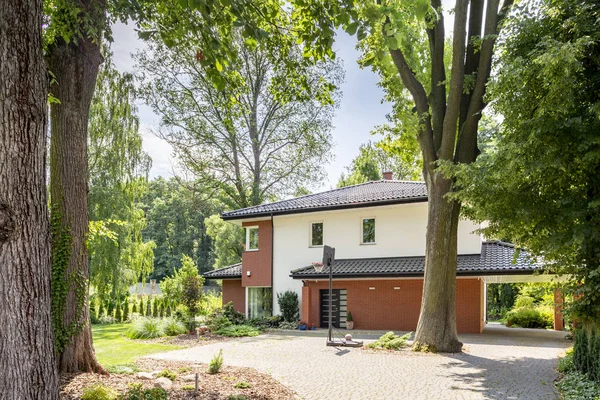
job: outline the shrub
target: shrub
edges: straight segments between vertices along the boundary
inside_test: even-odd
[[[260,334],[259,330],[254,327],[246,325],[230,325],[219,329],[216,333],[223,336],[232,337],[257,336]]]
[[[271,317],[265,317],[249,319],[246,322],[246,324],[252,326],[261,330],[264,330],[272,328],[278,328],[282,318],[281,316],[275,316]]]
[[[185,385],[181,387],[182,390],[187,391],[191,391],[195,390],[195,385]]]
[[[137,304],[134,300],[132,308],[132,313],[136,313],[138,312],[137,308]]]
[[[248,397],[245,395],[239,394],[235,394],[237,395],[232,395],[228,396],[227,400],[248,400]]]
[[[349,311],[347,315],[347,319],[345,319],[349,322],[353,322],[353,317],[351,312]]]
[[[115,314],[115,318],[116,322],[122,322],[123,318],[122,319],[121,305],[118,301],[116,308]]]
[[[232,322],[231,323],[236,325],[243,324],[245,321],[245,317],[243,313],[238,312],[234,309],[233,304],[234,303],[230,302],[223,306],[222,311],[223,315],[228,319]]]
[[[114,390],[109,387],[105,386],[101,384],[97,384],[87,388],[85,388],[81,397],[82,400],[113,400],[117,399],[118,393]]]
[[[158,297],[155,297],[153,303],[153,305],[152,316],[156,318],[157,316],[158,318]]]
[[[157,377],[163,377],[167,378],[172,381],[173,381],[177,378],[177,374],[174,372],[168,369],[164,369],[166,370],[163,370],[157,374]]]
[[[376,349],[398,350],[399,349],[407,346],[407,341],[411,338],[411,333],[408,333],[402,336],[398,336],[391,331],[383,335],[376,341],[366,346],[367,348]]]
[[[98,322],[98,318],[96,312],[96,305],[95,296],[93,297],[91,297],[89,301],[89,309],[90,321],[92,324],[96,324]]]
[[[187,367],[182,367],[178,368],[177,372],[180,374],[187,373],[187,372],[191,372],[193,368],[185,366]]]
[[[223,362],[223,360],[222,349],[221,349],[218,354],[215,355],[211,360],[209,364],[209,367],[207,372],[210,374],[215,374],[219,372],[222,366]]]
[[[217,295],[210,293],[203,297],[202,304],[203,302],[203,315],[209,315],[223,306],[222,301],[222,295]]]
[[[525,328],[551,328],[553,324],[553,313],[545,306],[541,306],[534,308],[524,307],[513,309],[506,314],[505,322],[507,326],[517,326]]]
[[[113,316],[109,315],[103,315],[98,319],[98,323],[101,324],[113,324],[117,322],[115,318]]]
[[[242,381],[238,382],[234,385],[234,388],[240,389],[244,389],[251,388],[252,386],[250,383]]]
[[[575,332],[575,339],[573,351],[573,365],[576,370],[583,374],[586,374],[589,379],[600,384],[600,336],[599,327],[590,323],[586,323],[583,327],[578,328]]]
[[[289,290],[285,291],[285,292],[277,294],[277,300],[283,317],[286,322],[292,322],[298,320],[299,310],[299,304],[298,295],[296,292]]]
[[[164,389],[160,388],[143,389],[142,383],[131,383],[128,390],[121,398],[121,400],[168,400],[168,394]]]
[[[577,371],[572,371],[564,375],[564,376],[561,380],[556,383],[556,386],[562,395],[563,400],[595,400],[599,398],[600,390],[600,385],[588,379],[587,375]]]
[[[566,373],[574,370],[573,355],[573,348],[569,348],[566,352],[565,356],[559,360],[558,371],[562,373]]]
[[[152,312],[151,307],[152,301],[151,297],[148,297],[146,303],[146,307],[145,316],[149,317],[152,316]]]
[[[163,332],[161,321],[157,319],[150,317],[140,317],[133,322],[132,325],[126,333],[126,337],[133,339],[148,339],[153,338],[160,337],[164,335],[164,330]]]
[[[526,295],[520,294],[516,297],[516,299],[514,304],[514,308],[533,307],[535,300],[534,298]]]
[[[123,304],[123,308],[122,321],[128,321],[129,319],[129,302],[127,298]]]
[[[284,322],[286,321],[279,323],[279,328],[285,330],[294,330],[298,329],[299,324],[296,320],[296,322]]]
[[[186,326],[180,321],[172,317],[162,318],[161,322],[164,335],[169,336],[173,336],[186,333]]]

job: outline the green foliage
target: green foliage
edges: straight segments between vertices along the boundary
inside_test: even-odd
[[[490,88],[490,101],[496,113],[503,116],[498,132],[475,164],[454,171],[460,190],[458,197],[466,204],[465,215],[476,221],[490,221],[484,232],[487,237],[505,238],[524,248],[551,272],[568,273],[573,279],[567,290],[575,300],[568,305],[568,312],[582,321],[597,318],[600,311],[600,282],[598,249],[600,245],[600,174],[600,145],[597,133],[600,129],[598,114],[600,107],[600,28],[597,22],[600,12],[599,3],[576,0],[550,0],[541,2],[535,12],[525,7],[509,24],[507,39],[501,43],[498,74]]]
[[[217,295],[211,292],[203,296],[202,303],[202,307],[201,311],[203,315],[209,315],[222,307],[222,294],[220,293]]]
[[[586,375],[588,379],[600,385],[600,329],[597,324],[589,323],[576,329],[575,334],[575,341],[573,351],[573,363],[574,369],[581,373]]]
[[[554,317],[552,308],[543,306],[533,307],[529,306],[527,307],[522,307],[513,309],[506,314],[505,321],[507,326],[516,326],[524,328],[552,328],[553,324],[553,319]]]
[[[95,384],[95,385],[85,388],[81,397],[82,400],[116,400],[118,397],[118,393],[113,389],[107,386],[100,384]]]
[[[186,326],[180,321],[175,318],[171,317],[161,318],[161,323],[163,331],[166,336],[174,336],[187,333]]]
[[[147,189],[147,175],[152,161],[142,148],[142,138],[139,132],[139,122],[135,105],[135,86],[131,74],[119,74],[112,62],[110,52],[104,52],[105,60],[100,69],[89,115],[89,196],[88,203],[91,235],[88,240],[90,260],[90,282],[103,299],[111,298],[113,304],[121,301],[122,296],[127,293],[129,286],[138,282],[138,278],[144,280],[152,270],[155,243],[142,240],[142,231],[147,224],[140,202]]]
[[[264,317],[248,319],[245,324],[256,328],[260,330],[272,329],[273,328],[278,328],[282,320],[283,320],[281,316],[274,316],[270,317]]]
[[[524,308],[522,307],[530,308],[534,306],[535,300],[534,298],[529,296],[520,294],[516,297],[514,305],[515,308]]]
[[[564,400],[598,400],[600,397],[600,384],[591,381],[586,375],[576,371],[571,371],[564,375],[556,384],[556,386]]]
[[[353,317],[351,312],[349,311],[347,314],[347,319],[345,319],[349,322],[353,322]]]
[[[299,313],[299,302],[297,293],[290,290],[285,291],[285,292],[277,294],[277,299],[283,318],[286,322],[290,322],[297,321]]]
[[[156,388],[144,389],[142,383],[131,383],[127,391],[121,398],[121,400],[168,400],[168,393],[164,389],[160,388]]]
[[[163,370],[157,374],[157,377],[163,377],[167,378],[172,381],[173,381],[177,378],[177,374],[174,372],[168,369],[164,369],[166,370]]]
[[[190,257],[198,267],[199,272],[205,272],[212,269],[214,264],[213,239],[206,233],[205,218],[209,215],[223,211],[222,206],[213,200],[201,199],[202,193],[194,187],[195,183],[177,178],[165,179],[160,177],[149,182],[149,189],[143,199],[143,206],[148,222],[143,234],[144,240],[153,240],[156,244],[154,266],[154,270],[150,276],[160,281],[167,277],[173,276],[174,272],[181,268],[182,254]]]
[[[124,321],[128,321],[129,319],[129,300],[130,299],[126,298],[123,304],[123,309],[122,320]],[[135,302],[134,305],[135,307]]]
[[[347,169],[346,174],[342,174],[337,184],[338,188],[362,183],[371,181],[382,180],[382,172],[392,172],[393,179],[419,179],[422,167],[417,163],[408,164],[391,149],[391,146],[384,146],[385,141],[375,143],[369,142],[360,146],[358,156],[354,158],[351,164]]]
[[[391,331],[383,335],[376,341],[367,345],[366,347],[372,349],[398,350],[402,348],[407,346],[407,341],[411,338],[411,333],[408,333],[402,336],[398,336]]]
[[[207,372],[210,374],[215,374],[219,372],[223,364],[223,358],[222,349],[221,349],[218,354],[215,355],[211,360],[209,364],[209,367]]]
[[[563,357],[559,360],[558,371],[562,373],[566,373],[570,372],[574,370],[573,354],[574,352],[572,347],[568,349],[567,349],[564,357]]]
[[[216,333],[223,336],[232,337],[240,337],[249,336],[251,337],[260,335],[260,331],[256,328],[252,326],[246,325],[231,325],[220,328]]]
[[[153,303],[152,316],[156,318],[158,317],[158,297],[155,297]]]
[[[200,291],[204,281],[199,275],[197,267],[191,257],[184,255],[181,258],[181,267],[170,277],[163,279],[160,285],[162,291],[166,299],[174,304],[185,303],[186,289],[186,281],[191,282],[197,278],[200,280],[192,285],[200,284]],[[195,312],[197,312],[197,305],[195,305]],[[193,302],[195,300],[191,299],[189,300]],[[191,276],[192,280],[188,280]]]
[[[116,322],[122,322],[123,320],[122,314],[121,311],[121,306],[120,302],[118,302],[116,307],[115,318]]]
[[[242,381],[238,382],[234,385],[234,388],[239,389],[247,389],[252,387],[252,385],[250,383]]]
[[[181,387],[182,390],[187,391],[194,391],[195,389],[195,385],[185,385]]]
[[[198,314],[200,307],[200,302],[202,298],[203,294],[202,286],[203,286],[204,279],[197,275],[195,276],[188,276],[184,278],[183,285],[183,303],[186,307],[190,318],[194,318]]]
[[[211,237],[214,242],[214,252],[216,257],[215,261],[214,268],[221,268],[241,262],[241,257],[244,247],[245,240],[244,229],[232,223],[228,222],[222,220],[219,215],[213,215],[205,220],[207,234]]]
[[[285,330],[294,330],[298,329],[299,325],[298,321],[294,321],[296,322],[282,322],[279,324],[279,328]]]
[[[212,332],[215,332],[224,328],[228,327],[233,324],[232,323],[228,318],[222,315],[217,315],[219,316],[213,316],[208,319],[208,325]]]
[[[237,312],[233,307],[233,303],[229,302],[221,308],[215,311],[207,317],[207,323],[211,330],[211,331],[215,332],[221,329],[230,325],[240,325],[245,322],[245,318],[244,314]]]
[[[239,394],[235,394],[237,395],[229,395],[227,399],[228,400],[248,400],[248,397],[245,395]]]
[[[147,339],[159,337],[164,336],[164,330],[162,329],[161,320],[150,317],[140,317],[135,320],[131,325],[130,329],[126,333],[127,337],[134,339]]]
[[[514,306],[515,300],[519,292],[519,288],[517,284],[487,284],[487,318],[492,320],[503,319],[508,311]]]

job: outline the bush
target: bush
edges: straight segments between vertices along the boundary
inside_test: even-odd
[[[164,389],[160,388],[143,389],[143,385],[140,383],[131,383],[128,390],[121,398],[121,400],[168,400],[168,394]]]
[[[551,328],[553,325],[553,313],[547,306],[539,306],[534,308],[526,307],[517,308],[510,311],[506,314],[505,322],[507,326],[516,326],[526,328]]]
[[[570,371],[569,373],[565,374],[561,380],[556,383],[557,388],[561,394],[564,400],[597,400],[600,396],[600,385],[588,379],[587,375],[576,371]]]
[[[234,310],[232,301],[228,303],[220,309],[214,311],[207,319],[207,324],[211,329],[212,332],[217,331],[232,324],[236,325],[240,325],[245,322],[245,318],[243,314],[238,312]]]
[[[285,292],[277,294],[277,299],[283,318],[287,322],[292,322],[297,320],[299,315],[299,304],[298,295],[296,292],[289,290],[285,291]]]
[[[113,324],[117,322],[115,318],[113,316],[109,315],[103,315],[98,319],[98,323],[101,324]]]
[[[285,330],[294,330],[298,329],[299,324],[298,321],[292,322],[284,322],[286,321],[279,323],[279,328]]]
[[[222,349],[221,349],[218,354],[215,355],[211,360],[209,364],[209,367],[207,372],[210,374],[215,374],[219,372],[223,364],[223,360]]]
[[[240,389],[244,389],[251,388],[252,386],[251,384],[243,381],[239,381],[241,382],[237,382],[234,386],[234,388]]]
[[[166,370],[163,370],[157,374],[157,377],[163,377],[167,378],[172,381],[173,381],[177,378],[177,374],[174,372],[168,369],[164,369]]]
[[[254,327],[246,325],[230,325],[217,330],[216,333],[223,336],[232,337],[257,336],[260,334],[259,330]]]
[[[131,339],[147,339],[159,337],[164,336],[164,330],[163,332],[161,321],[157,319],[150,317],[138,317],[132,324],[132,325],[126,333],[126,336]]]
[[[411,333],[408,333],[402,336],[398,336],[391,331],[383,335],[376,341],[372,343],[367,345],[366,347],[372,349],[378,349],[397,350],[403,347],[407,347],[407,341],[411,338]]]
[[[175,336],[180,334],[184,334],[187,332],[186,327],[183,323],[175,318],[172,317],[162,318],[161,322],[162,328],[164,332],[164,335],[169,336]]]
[[[202,315],[209,315],[223,306],[222,301],[222,295],[217,295],[210,293],[203,297],[202,304],[203,304],[202,309]]]
[[[237,325],[242,324],[245,322],[245,318],[244,314],[239,312],[234,309],[233,304],[234,303],[230,302],[228,303],[222,307],[222,312],[225,317],[230,320],[233,324]]]
[[[589,381],[594,381],[600,384],[600,327],[587,322],[583,327],[578,328],[575,332],[575,339],[573,351],[573,366],[579,373],[586,374]]]
[[[534,298],[526,295],[519,294],[516,298],[514,305],[514,308],[520,308],[527,307],[529,308],[534,306],[535,300]]]
[[[569,348],[566,352],[565,356],[559,360],[558,371],[562,373],[566,373],[574,370],[573,355],[573,348]]]
[[[101,384],[97,384],[95,385],[84,389],[81,399],[84,400],[113,400],[117,399],[118,393],[114,390],[109,387],[105,386]]]
[[[248,400],[248,397],[244,395],[240,394],[235,394],[237,395],[232,395],[228,396],[227,400]]]
[[[281,316],[274,316],[272,317],[265,317],[249,319],[246,321],[246,325],[249,325],[259,329],[260,330],[264,330],[274,328],[278,328],[282,318]]]
[[[195,390],[195,385],[185,385],[181,387],[182,390],[187,391],[191,391]]]

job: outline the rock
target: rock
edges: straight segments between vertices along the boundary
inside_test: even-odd
[[[136,375],[137,380],[138,379],[145,380],[151,380],[154,378],[152,374],[147,372],[138,372]]]
[[[156,379],[154,385],[156,387],[161,388],[165,390],[167,390],[171,389],[172,385],[172,381],[167,378],[162,377]]]
[[[195,381],[195,374],[189,374],[181,377],[182,380],[186,382],[190,382]]]
[[[151,372],[152,376],[155,377],[161,372],[163,371],[161,370],[155,370]]]

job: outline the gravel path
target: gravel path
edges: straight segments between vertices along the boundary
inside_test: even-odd
[[[271,334],[157,354],[150,357],[173,360],[208,362],[222,348],[226,365],[252,367],[269,374],[296,392],[302,399],[411,399],[558,399],[553,383],[556,376],[557,359],[571,343],[562,339],[565,333],[551,332],[531,332],[494,327],[485,334],[477,335],[462,335],[461,339],[465,344],[464,353],[451,355],[417,354],[407,351],[392,353],[357,349],[326,347],[322,331],[302,333]],[[377,336],[373,334],[354,332],[355,338],[364,338],[366,344]]]

